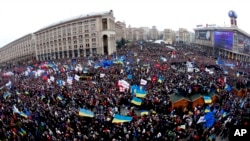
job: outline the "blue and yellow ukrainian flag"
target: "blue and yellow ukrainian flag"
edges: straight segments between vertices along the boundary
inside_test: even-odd
[[[44,99],[46,97],[43,95],[41,95],[41,99]]]
[[[141,110],[140,113],[141,116],[148,115],[149,115],[149,111],[143,110]]]
[[[57,98],[61,101],[63,98],[61,95],[58,95]]]
[[[122,64],[123,65],[124,64],[122,60],[118,59],[119,60],[116,60],[112,63],[117,64]]]
[[[149,77],[146,79],[150,81],[151,79],[150,75]]]
[[[144,90],[144,87],[143,86],[139,86],[137,90]]]
[[[26,113],[22,112],[20,112],[19,115],[25,118],[28,118],[28,115]]]
[[[132,93],[130,94],[135,94],[136,92],[136,90],[138,86],[136,85],[132,85],[131,88],[130,92]]]
[[[22,94],[20,92],[16,91],[16,94],[18,95]]]
[[[224,112],[222,115],[222,117],[226,117],[227,116],[227,112]]]
[[[27,132],[22,128],[17,132],[22,136],[23,136],[27,134]]]
[[[163,81],[163,77],[161,75],[158,80],[159,83],[162,83]]]
[[[94,113],[88,110],[84,109],[80,109],[79,111],[79,115],[85,117],[94,117]]]
[[[207,106],[204,112],[206,113],[211,112],[211,110],[209,106]]]
[[[144,98],[147,94],[145,90],[139,89],[137,89],[135,93],[136,95],[136,97],[140,98]]]
[[[136,105],[140,106],[142,102],[142,99],[135,97],[134,97],[131,102],[132,103]]]
[[[122,116],[117,114],[114,116],[114,120],[113,118],[112,123],[121,123],[128,122],[132,121],[132,117],[126,116]]]
[[[3,96],[4,99],[9,98],[7,97],[11,96],[11,93],[10,92],[6,92]]]
[[[212,103],[212,101],[211,97],[207,96],[203,96],[205,104],[206,103],[207,104]]]

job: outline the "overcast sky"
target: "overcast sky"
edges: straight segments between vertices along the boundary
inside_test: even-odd
[[[249,0],[174,0],[99,0],[0,0],[0,47],[1,47],[29,33],[35,32],[43,27],[62,20],[65,19],[83,14],[113,10],[116,20],[123,21],[128,25],[135,27],[147,26],[148,27],[156,26],[158,30],[162,30],[165,28],[170,28],[174,30],[178,30],[178,28],[186,28],[191,32],[198,24],[214,24],[222,26],[225,24],[229,25],[230,21],[228,15],[228,10],[235,10],[238,16],[238,27],[250,33],[250,24],[249,15],[250,11],[249,4]]]

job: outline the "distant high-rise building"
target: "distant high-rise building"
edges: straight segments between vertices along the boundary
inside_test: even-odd
[[[166,44],[170,44],[170,45],[174,43],[175,41],[176,35],[175,31],[174,31],[171,29],[164,29],[163,34],[163,40],[164,40]]]
[[[126,36],[128,41],[133,41],[134,39],[134,32],[132,27],[131,26],[130,24],[126,30]]]
[[[178,37],[178,41],[176,42],[183,43],[188,43],[190,40],[190,36],[188,30],[184,28],[179,28],[179,30],[177,32]]]
[[[150,29],[150,38],[151,40],[155,40],[159,39],[159,33],[156,27],[157,26],[152,26],[152,29]]]
[[[195,41],[195,33],[193,32],[188,33],[190,34],[190,43],[194,43]]]
[[[150,28],[148,27],[141,27],[139,28],[143,29],[144,33],[143,31],[143,40],[147,41],[148,39],[149,41],[150,36],[149,38]]]
[[[115,32],[116,32],[115,36],[116,40],[121,40],[119,39],[123,38],[127,40],[126,31],[126,26],[125,22],[123,22],[117,21],[115,24]]]

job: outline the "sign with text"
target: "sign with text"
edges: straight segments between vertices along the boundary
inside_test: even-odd
[[[250,51],[250,38],[249,38],[246,36],[240,33],[238,35],[238,48],[239,52],[245,53],[249,53]]]
[[[245,126],[233,126],[230,128],[230,132],[229,139],[231,141],[238,141],[236,140],[241,141],[249,141],[250,137],[250,128]]]
[[[199,30],[195,31],[195,37],[196,39],[205,40],[211,40],[211,31],[207,30]]]

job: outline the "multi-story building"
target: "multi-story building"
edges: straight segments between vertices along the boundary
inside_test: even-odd
[[[193,32],[188,33],[190,34],[190,43],[194,43],[195,39],[195,33]]]
[[[81,16],[75,19],[67,20],[50,26],[42,29],[34,33],[36,36],[36,55],[38,60],[45,60],[52,59],[67,58],[89,56],[95,54],[110,54],[116,51],[115,38],[115,19],[113,15],[113,10],[103,13],[93,14],[89,14],[85,16]]]
[[[159,38],[159,34],[157,29],[156,26],[152,26],[152,28],[150,30],[150,39],[153,40],[157,40]]]
[[[175,31],[174,31],[171,29],[164,29],[163,34],[163,40],[164,40],[166,44],[170,44],[170,45],[174,43],[175,41],[176,35]]]
[[[135,28],[133,29],[134,31],[134,40],[143,40],[144,36],[144,30],[141,28]]]
[[[128,41],[133,41],[134,39],[134,31],[132,27],[131,26],[130,24],[126,30],[126,36]]]
[[[125,22],[123,22],[117,21],[115,24],[115,29],[116,33],[115,36],[116,40],[120,40],[122,38],[127,39],[126,34],[126,26]]]
[[[238,29],[237,22],[237,15],[234,11],[230,10],[228,14],[229,16],[231,25],[228,27],[217,27],[213,25],[211,26],[208,25],[204,27],[198,27],[194,29],[195,33],[195,36],[194,47],[197,47],[202,51],[208,55],[210,55],[216,57],[231,59],[244,62],[250,62],[250,34],[239,28]]]
[[[34,34],[28,34],[8,44],[1,48],[0,49],[0,63],[2,63],[7,62],[5,63],[12,62],[18,62],[23,61],[26,59],[31,59],[35,57],[35,38]]]
[[[146,41],[150,39],[149,35],[150,31],[150,28],[148,27],[140,27],[143,31],[143,40],[145,40]]]
[[[136,28],[132,27],[129,25],[127,29],[127,40],[131,41],[140,40],[147,40],[149,34],[146,33],[148,32],[145,32],[144,28],[140,27],[141,28]]]
[[[177,32],[178,36],[178,42],[181,43],[188,43],[190,41],[190,37],[189,32],[187,29],[183,28],[179,28],[178,32],[177,30],[178,34]]]
[[[66,58],[82,57],[97,54],[110,54],[116,51],[116,44],[115,42],[116,36],[125,36],[125,29],[119,30],[114,18],[112,9],[108,12],[98,13],[83,15],[60,22],[46,27],[39,30],[32,34],[27,35],[16,40],[1,48],[0,49],[0,63],[2,63],[15,60],[19,60],[28,56],[35,56],[37,60],[46,60]]]

